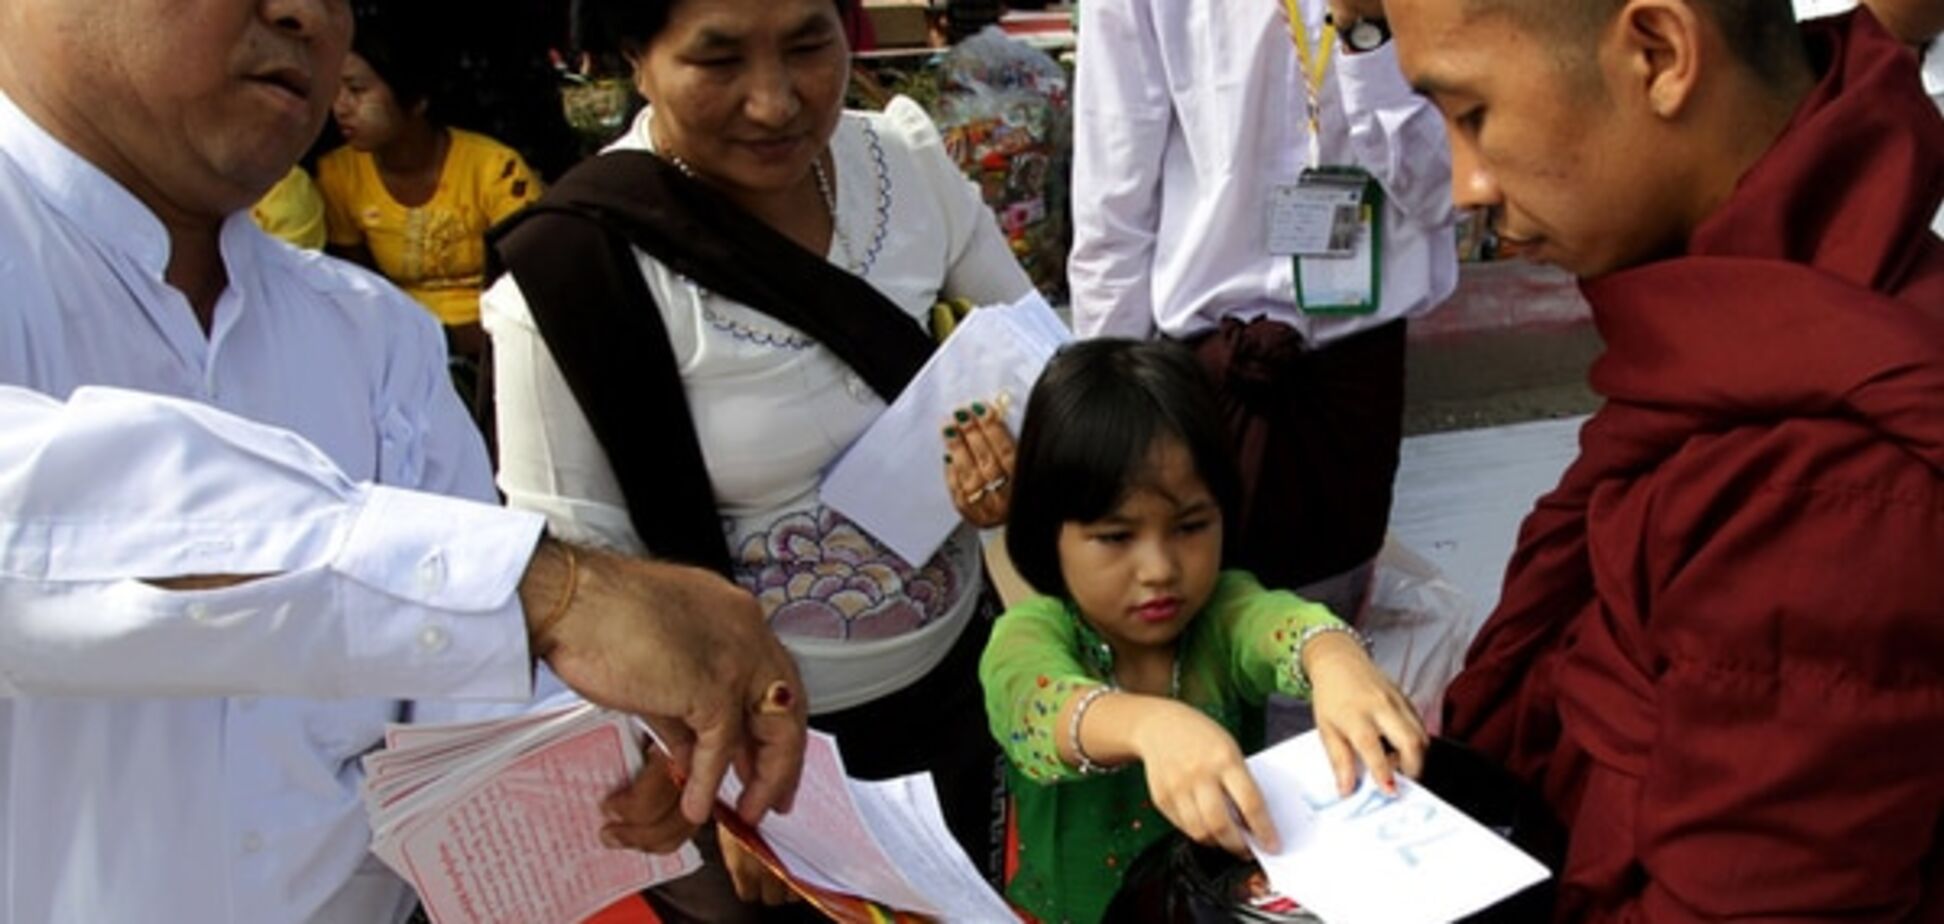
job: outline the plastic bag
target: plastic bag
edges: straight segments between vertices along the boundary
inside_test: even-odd
[[[1044,52],[1008,37],[996,27],[989,27],[946,52],[939,66],[941,88],[933,113],[948,152],[977,186],[1019,261],[1038,289],[1052,301],[1061,300],[1065,285],[1065,258],[1070,238],[1066,204],[1070,128],[1069,75]]]
[[[1444,691],[1463,665],[1464,655],[1484,616],[1466,592],[1446,578],[1437,566],[1405,546],[1389,535],[1377,559],[1369,603],[1359,619],[1359,627],[1371,639],[1374,660],[1408,695],[1431,733],[1439,731]]]

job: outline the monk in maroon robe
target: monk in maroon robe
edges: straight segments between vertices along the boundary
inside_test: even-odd
[[[1577,272],[1607,348],[1590,375],[1605,403],[1583,429],[1581,455],[1525,522],[1500,602],[1447,696],[1447,731],[1503,761],[1542,791],[1568,830],[1560,921],[1944,921],[1944,246],[1927,228],[1944,192],[1944,124],[1921,91],[1915,58],[1864,12],[1795,28],[1788,0],[1388,0],[1402,68],[1448,116],[1458,205],[1491,209],[1499,232],[1528,254]]]

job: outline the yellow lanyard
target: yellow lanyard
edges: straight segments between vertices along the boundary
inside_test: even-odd
[[[1306,87],[1307,119],[1312,166],[1320,166],[1314,162],[1320,158],[1320,136],[1319,117],[1322,86],[1336,42],[1336,31],[1333,24],[1326,22],[1316,42],[1312,44],[1298,0],[1283,0],[1291,33],[1297,52]]]

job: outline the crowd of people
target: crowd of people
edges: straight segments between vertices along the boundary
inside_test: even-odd
[[[1074,121],[1073,343],[1040,374],[1015,440],[993,396],[971,395],[909,459],[935,468],[964,521],[927,562],[908,562],[818,498],[821,475],[909,383],[937,345],[924,323],[936,302],[1011,303],[1033,288],[988,209],[916,102],[846,110],[856,0],[575,0],[580,50],[624,59],[646,104],[605,151],[558,171],[445,103],[438,62],[386,6],[337,0],[0,0],[0,921],[404,921],[414,897],[369,851],[358,764],[391,724],[514,715],[543,696],[571,695],[646,719],[669,745],[603,804],[607,844],[658,853],[696,842],[705,867],[644,896],[662,921],[789,921],[814,917],[763,863],[711,829],[719,783],[735,767],[744,821],[792,808],[809,729],[833,734],[855,776],[931,773],[952,836],[1023,914],[1041,922],[1099,921],[1135,859],[1171,835],[1240,853],[1280,839],[1243,757],[1277,734],[1277,704],[1304,703],[1344,793],[1424,771],[1427,726],[1356,630],[1390,508],[1401,434],[1405,328],[1457,286],[1453,215],[1471,208],[1519,253],[1578,275],[1604,341],[1579,456],[1522,527],[1503,593],[1446,697],[1442,733],[1507,767],[1565,830],[1552,890],[1557,921],[1944,920],[1944,306],[1944,123],[1923,82],[1938,71],[1936,4],[1896,0],[1801,23],[1788,0],[1200,0],[1081,0]],[[980,530],[996,528],[1032,595],[1000,602]]]

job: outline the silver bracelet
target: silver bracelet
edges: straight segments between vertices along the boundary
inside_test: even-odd
[[[1094,687],[1083,694],[1074,708],[1069,721],[1069,735],[1073,752],[1077,760],[1076,769],[1081,775],[1097,775],[1110,772],[1113,768],[1103,766],[1092,760],[1083,747],[1080,734],[1082,720],[1085,714],[1095,701],[1113,690],[1110,686],[1103,685]]]
[[[1300,689],[1311,691],[1312,695],[1314,690],[1303,661],[1303,654],[1310,641],[1322,634],[1334,632],[1340,632],[1348,635],[1369,655],[1371,651],[1370,640],[1349,624],[1337,621],[1312,625],[1304,629],[1297,637],[1293,645],[1295,656],[1293,663],[1294,678]]]

